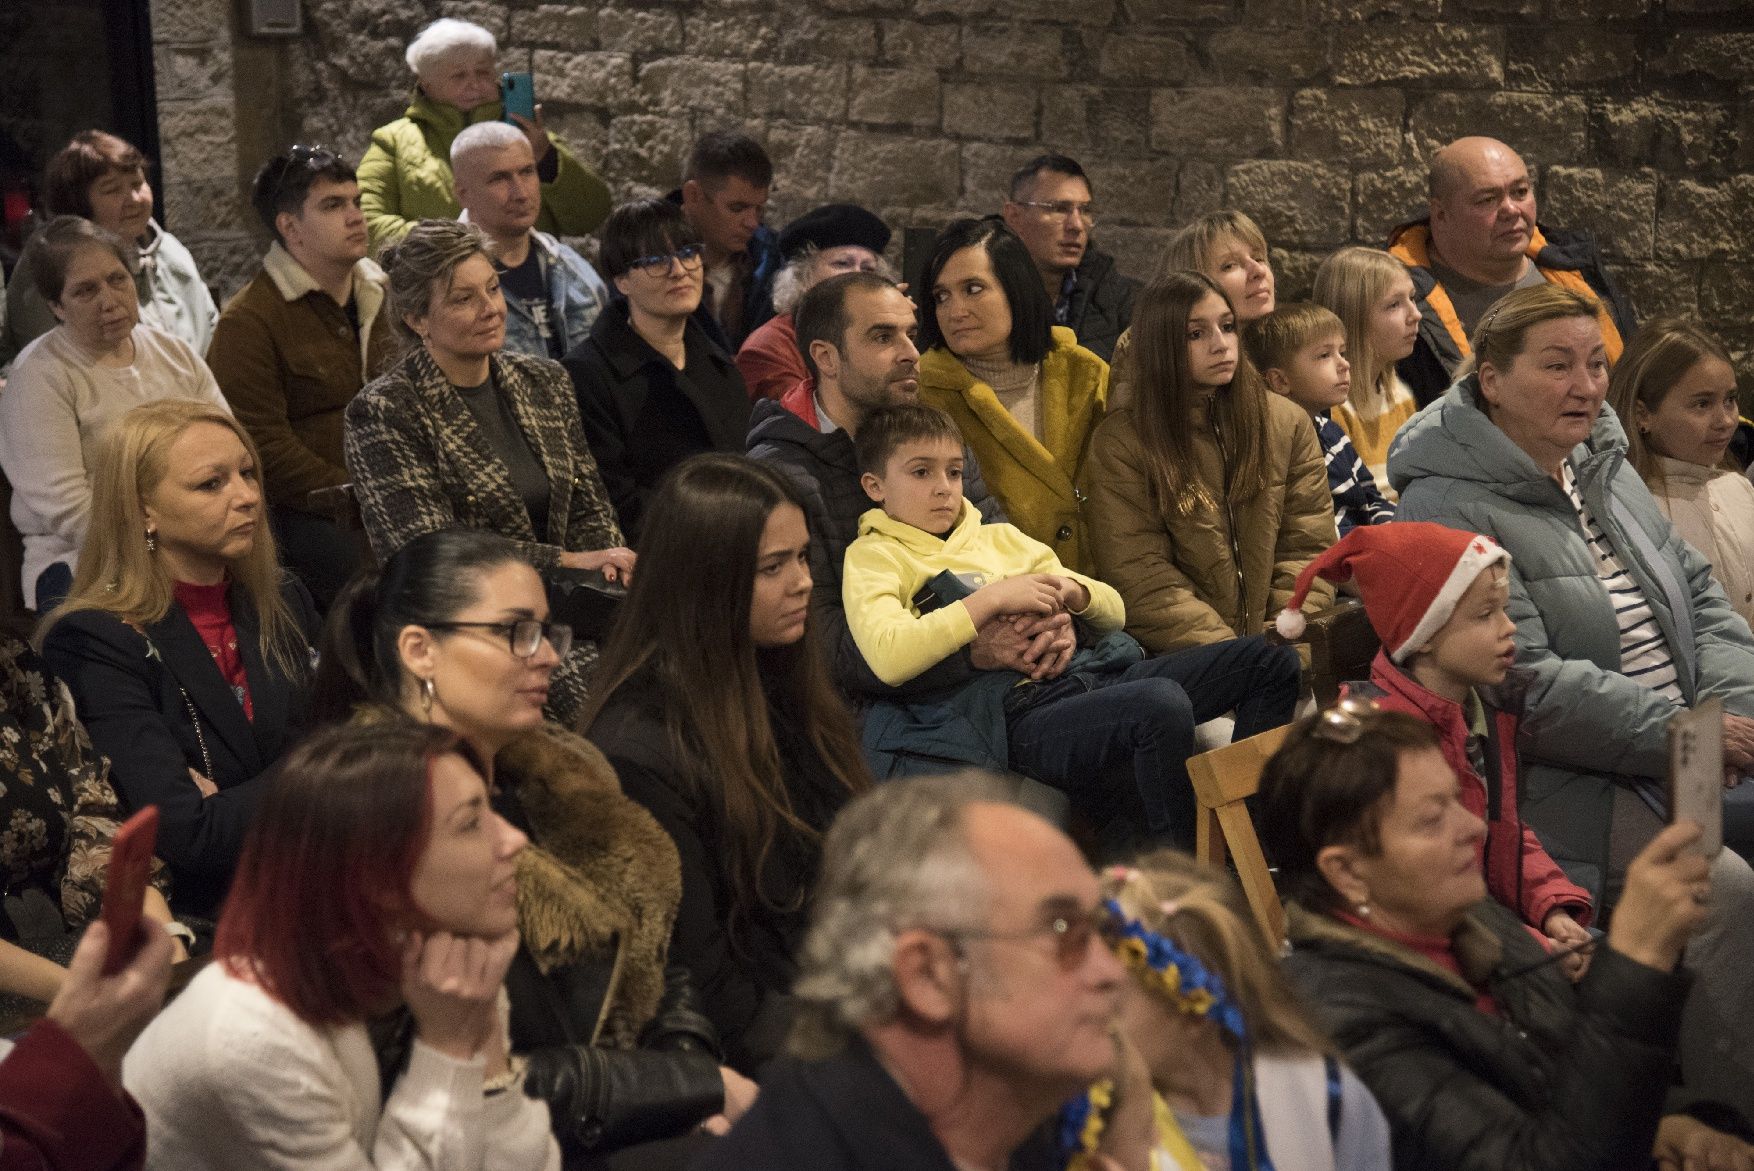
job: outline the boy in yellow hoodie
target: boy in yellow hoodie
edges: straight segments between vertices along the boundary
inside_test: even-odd
[[[1069,611],[1078,620],[1081,648],[1037,683],[1014,671],[988,671],[950,694],[910,704],[880,704],[866,717],[865,742],[879,775],[965,764],[1015,771],[1063,790],[1110,848],[1138,845],[1142,840],[1192,845],[1195,807],[1185,765],[1196,724],[1235,710],[1239,738],[1288,722],[1300,690],[1297,652],[1256,636],[1151,658],[1123,631],[1125,606],[1112,586],[1064,567],[1051,549],[1008,524],[986,524],[961,496],[962,439],[948,414],[918,403],[875,410],[861,424],[855,446],[865,492],[878,506],[860,518],[860,536],[848,549],[843,569],[843,597],[851,633],[873,672],[891,686],[907,681],[973,641],[978,626],[991,617]]]

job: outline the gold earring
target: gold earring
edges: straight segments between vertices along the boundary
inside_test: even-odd
[[[426,678],[421,681],[421,704],[424,715],[430,720],[431,713],[435,698],[435,687],[432,678]]]
[[[156,531],[148,527],[145,532],[145,542],[148,553],[155,553],[157,548]]]

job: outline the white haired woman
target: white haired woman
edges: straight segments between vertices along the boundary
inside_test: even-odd
[[[477,122],[506,119],[497,78],[497,43],[491,31],[467,21],[444,17],[424,27],[407,48],[406,60],[417,81],[404,117],[376,129],[358,170],[362,206],[367,219],[373,252],[398,239],[420,218],[456,218],[459,213],[449,155],[451,144],[462,129]],[[536,227],[565,237],[593,233],[609,213],[611,203],[607,184],[546,133],[539,104],[532,119],[509,115],[529,137],[542,183],[542,211]]]

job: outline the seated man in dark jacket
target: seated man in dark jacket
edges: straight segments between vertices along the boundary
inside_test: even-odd
[[[796,310],[798,344],[814,380],[800,384],[781,401],[764,400],[756,405],[747,444],[750,456],[781,465],[799,486],[809,504],[807,519],[811,534],[812,609],[827,646],[838,686],[855,700],[922,694],[962,686],[978,670],[1007,666],[1038,678],[1053,676],[1073,652],[1070,622],[1063,614],[1021,623],[999,618],[984,625],[975,643],[897,689],[885,686],[868,668],[849,634],[842,601],[841,568],[846,548],[858,535],[858,518],[871,506],[861,484],[852,438],[870,410],[913,400],[918,390],[914,306],[890,280],[872,273],[848,273],[814,285]],[[964,494],[987,522],[1005,520],[997,500],[988,493],[972,453],[965,453]]]
[[[792,1057],[769,1068],[756,1104],[697,1166],[704,1171],[810,1168],[814,1171],[944,1171],[1005,1166],[1061,1103],[1110,1071],[1117,1057],[1112,1033],[1124,969],[1107,948],[1091,944],[1101,888],[1073,843],[1051,825],[1007,800],[1007,786],[992,777],[968,774],[894,781],[874,788],[843,809],[825,840],[822,874],[795,990],[800,1007],[789,1045]]]

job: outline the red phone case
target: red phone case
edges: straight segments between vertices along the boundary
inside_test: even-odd
[[[102,974],[111,975],[131,961],[143,941],[140,926],[159,820],[158,807],[148,806],[135,814],[120,828],[113,843],[101,905],[101,917],[111,937]]]

